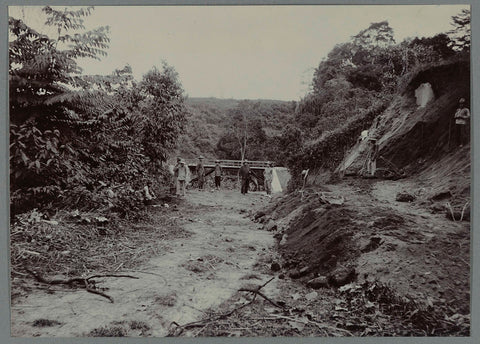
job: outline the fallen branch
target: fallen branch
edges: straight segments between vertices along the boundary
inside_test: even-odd
[[[106,274],[98,275],[94,275],[84,278],[77,277],[69,279],[48,280],[39,274],[25,267],[24,270],[33,276],[37,281],[45,284],[54,285],[64,284],[67,285],[73,285],[74,283],[78,283],[78,286],[86,289],[86,291],[95,294],[102,296],[110,300],[110,302],[115,303],[112,297],[104,293],[94,289],[90,287],[89,281],[94,278],[113,277],[122,277],[129,278],[138,279],[138,277],[127,275]]]
[[[259,291],[276,277],[272,277],[272,278],[263,284],[251,289],[249,288],[242,288],[237,291],[247,291],[253,293],[253,298],[248,302],[235,308],[229,312],[218,315],[210,318],[188,323],[183,325],[179,325],[178,323],[174,322],[171,323],[170,326],[175,325],[176,327],[170,330],[167,336],[168,337],[178,336],[182,334],[185,329],[193,328],[198,327],[206,327],[209,323],[223,319],[231,315],[241,309],[253,303],[256,299],[257,295],[260,295],[275,306],[277,307],[284,308],[277,304]]]
[[[114,303],[114,301],[112,297],[104,293],[94,289],[90,288],[87,280],[84,281],[84,286],[87,292],[88,292],[102,296],[108,299],[112,303]]]
[[[278,304],[270,299],[258,290],[257,289],[243,288],[242,288],[238,290],[240,291],[244,291],[254,293],[252,294],[258,295],[265,299],[266,300],[274,306],[283,309],[284,307]]]
[[[467,201],[463,207],[462,210],[461,214],[460,221],[463,221],[464,213],[466,208],[469,203],[469,201]]]
[[[449,202],[448,203],[447,201],[446,206],[450,211],[451,215],[453,221],[456,222],[456,221],[453,209]]]

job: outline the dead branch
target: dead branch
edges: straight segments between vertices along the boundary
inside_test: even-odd
[[[453,209],[449,202],[448,203],[447,201],[446,206],[450,211],[452,218],[452,220],[455,222],[456,221]]]
[[[71,285],[75,283],[79,283],[78,286],[86,289],[86,291],[95,294],[102,296],[106,298],[111,302],[114,303],[114,301],[112,297],[100,291],[94,289],[90,287],[89,280],[94,278],[111,277],[122,277],[129,278],[138,279],[138,277],[127,275],[106,274],[98,275],[93,275],[89,277],[83,278],[77,277],[69,279],[65,279],[49,280],[46,279],[38,273],[31,270],[25,267],[24,270],[33,276],[37,281],[45,284],[54,285],[64,284],[67,285]]]
[[[90,288],[87,280],[84,280],[84,286],[87,292],[88,292],[102,296],[106,298],[112,303],[114,303],[114,301],[112,297],[104,293],[94,289]]]
[[[464,213],[466,208],[469,203],[469,201],[467,201],[463,207],[462,210],[461,214],[460,221],[463,221]]]
[[[65,279],[51,280],[47,280],[44,278],[39,274],[38,273],[27,268],[23,269],[30,274],[39,282],[52,285],[63,284],[70,285],[76,282],[81,283],[83,283],[85,279],[83,278],[77,278]]]
[[[102,275],[94,275],[86,278],[87,281],[94,278],[114,277],[121,277],[125,278],[140,279],[137,277],[129,275],[125,275],[109,274],[104,274]]]
[[[260,296],[266,300],[274,306],[278,308],[282,308],[283,309],[284,307],[278,304],[263,294],[263,293],[256,289],[244,288],[242,288],[238,290],[240,291],[244,291],[252,293]]]
[[[259,295],[277,307],[284,308],[273,301],[260,292],[260,289],[264,287],[276,277],[272,277],[272,278],[263,284],[251,289],[249,288],[242,288],[237,291],[243,291],[252,292],[253,296],[252,300],[244,304],[237,307],[230,311],[216,316],[201,320],[181,325],[175,322],[171,322],[170,326],[175,325],[176,327],[169,331],[168,337],[178,336],[182,334],[185,329],[193,328],[198,327],[204,327],[211,323],[228,317],[241,309],[246,307],[251,304],[256,300],[257,295]]]

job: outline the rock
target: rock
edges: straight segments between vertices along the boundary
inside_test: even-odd
[[[287,234],[284,234],[282,238],[279,243],[280,246],[282,246],[286,244],[288,236]]]
[[[310,269],[308,266],[306,266],[299,270],[295,270],[290,273],[289,276],[293,279],[297,279],[306,275],[309,273]]]
[[[101,216],[100,216],[99,217],[95,217],[96,222],[99,223],[105,223],[110,221],[105,217]]]
[[[266,214],[264,213],[266,212],[260,211],[256,213],[254,217],[255,220],[259,220],[260,218],[265,216]]]
[[[305,298],[309,301],[311,301],[318,297],[318,293],[314,291],[314,292],[309,293],[305,295]]]
[[[271,220],[266,224],[264,226],[264,230],[269,231],[273,231],[277,229],[277,224],[272,220]]]
[[[417,198],[413,195],[408,193],[398,193],[396,197],[396,201],[403,202],[411,202],[415,200]]]
[[[275,272],[279,271],[280,269],[281,271],[281,267],[279,263],[275,262],[274,261],[271,265],[271,270]]]
[[[268,223],[271,219],[270,217],[266,216],[262,217],[259,220],[259,222],[263,224]]]
[[[278,232],[274,234],[274,238],[278,240],[281,240],[283,236],[283,234],[284,233]]]
[[[447,191],[443,191],[436,194],[431,197],[430,199],[434,201],[438,201],[448,199],[452,197],[452,193],[448,190]]]
[[[363,252],[363,253],[372,251],[379,247],[383,242],[380,237],[371,237],[369,242],[365,244],[365,243],[360,247],[360,251]]]
[[[328,280],[329,284],[336,287],[339,287],[349,283],[355,280],[356,278],[356,272],[354,268],[342,268],[335,271],[330,275],[329,274]]]
[[[315,289],[323,288],[327,288],[329,286],[328,284],[328,280],[327,278],[323,276],[318,276],[320,277],[317,277],[308,281],[307,284],[308,287]]]

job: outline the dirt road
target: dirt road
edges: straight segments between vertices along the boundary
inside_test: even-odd
[[[41,336],[70,337],[91,335],[100,336],[110,335],[147,336],[166,336],[173,321],[181,325],[201,318],[205,310],[218,305],[232,296],[243,284],[251,282],[261,283],[271,277],[252,272],[252,268],[261,256],[268,256],[275,240],[270,232],[256,230],[260,226],[249,219],[248,213],[263,206],[270,200],[260,193],[252,193],[245,195],[232,191],[207,192],[190,191],[185,200],[172,215],[183,228],[193,233],[191,237],[168,241],[168,252],[151,260],[144,266],[134,271],[120,271],[116,272],[135,276],[139,279],[121,278],[106,278],[97,280],[97,285],[115,299],[111,304],[106,298],[87,292],[83,289],[70,289],[66,287],[38,285],[28,296],[19,298],[12,307],[12,336]],[[275,294],[276,286],[274,281],[263,289],[265,294]]]

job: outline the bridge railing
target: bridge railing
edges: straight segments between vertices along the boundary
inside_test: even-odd
[[[215,162],[218,161],[222,168],[238,168],[242,166],[243,162],[240,160],[225,160],[217,159],[219,160],[211,159],[204,159],[203,162],[205,167],[211,167],[215,166]],[[246,160],[251,168],[264,168],[270,165],[270,161],[254,161]],[[186,164],[189,166],[196,166],[198,163],[198,159],[186,159]]]

